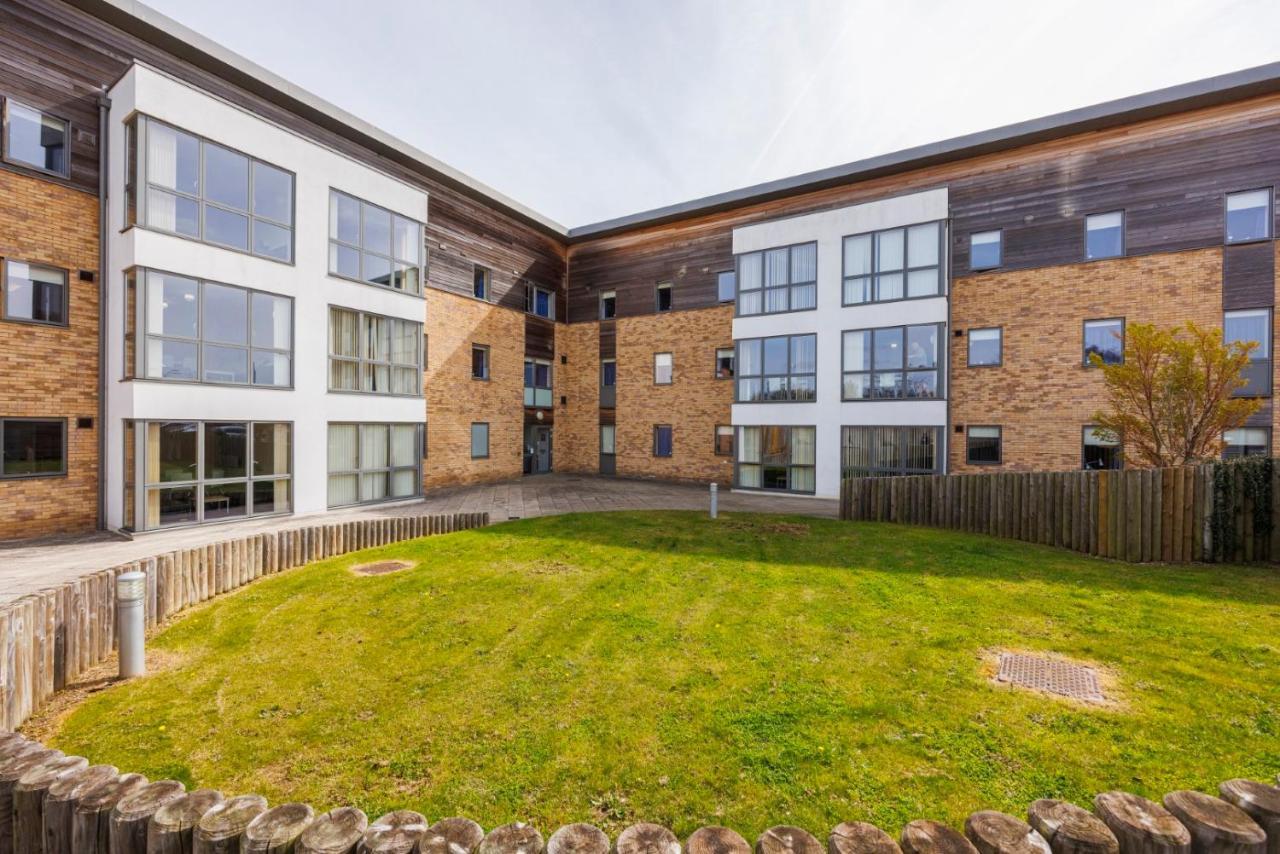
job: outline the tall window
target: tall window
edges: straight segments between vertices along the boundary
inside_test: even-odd
[[[843,400],[896,399],[933,399],[944,396],[939,363],[939,344],[943,339],[942,324],[925,324],[913,326],[846,331],[843,335]]]
[[[421,223],[336,190],[330,190],[329,272],[333,275],[417,295],[422,294],[422,257],[424,244],[423,227]]]
[[[969,464],[980,465],[992,465],[999,464],[1002,460],[1002,432],[1000,426],[969,426],[967,430],[967,442],[966,459]]]
[[[294,176],[287,171],[142,115],[128,133],[130,170],[138,173],[128,175],[126,210],[146,226],[287,263],[293,260],[294,224]],[[139,144],[146,156],[137,156]]]
[[[737,343],[736,372],[737,376],[736,401],[742,402],[813,401],[816,397],[816,334],[741,339]]]
[[[671,353],[656,353],[654,356],[654,383],[660,385],[670,385],[673,381],[673,362]]]
[[[542,359],[525,359],[524,366],[524,406],[545,408],[552,406],[552,367],[550,362]]]
[[[969,265],[971,270],[981,270],[999,267],[1002,262],[1002,232],[997,230],[974,233],[970,235],[970,254]]]
[[[24,105],[7,98],[4,105],[4,159],[9,162],[66,178],[70,176],[69,122]]]
[[[488,458],[490,454],[489,445],[489,424],[485,422],[473,422],[471,426],[470,440],[471,458],[476,459]]]
[[[716,350],[715,375],[715,379],[733,379],[735,371],[735,348],[719,348]]]
[[[934,222],[845,237],[843,243],[843,304],[847,305],[935,296],[941,293],[942,230],[940,223]]]
[[[816,307],[816,242],[747,253],[737,257],[738,300],[736,313],[741,316],[813,309]]]
[[[0,478],[20,478],[58,476],[66,473],[66,419],[2,418],[0,424]]]
[[[673,429],[671,425],[654,425],[653,455],[656,457],[671,457],[673,454]]]
[[[335,507],[413,497],[420,493],[420,456],[422,424],[330,423],[328,427],[328,506]]]
[[[490,347],[482,345],[473,345],[471,353],[471,378],[474,380],[490,380]]]
[[[490,300],[490,295],[491,271],[487,268],[483,267],[479,265],[475,265],[473,271],[473,296],[481,300]]]
[[[1271,314],[1269,308],[1224,312],[1223,332],[1225,344],[1254,342],[1258,345],[1250,353],[1250,362],[1244,372],[1245,386],[1236,391],[1236,396],[1262,397],[1271,395],[1272,349],[1270,330]]]
[[[941,427],[891,426],[878,427],[858,426],[844,426],[842,430],[842,467],[845,475],[859,477],[938,473],[941,469]]]
[[[1083,328],[1083,361],[1086,366],[1091,365],[1091,356],[1096,353],[1105,364],[1122,364],[1124,356],[1124,318],[1111,318],[1085,321]]]
[[[5,319],[64,326],[68,323],[68,292],[66,271],[44,266],[9,260],[5,260],[3,268],[3,305]]]
[[[1225,445],[1223,451],[1223,457],[1227,459],[1248,456],[1265,456],[1270,454],[1270,430],[1266,428],[1241,428],[1224,432]]]
[[[143,519],[145,529],[291,511],[292,427],[286,422],[219,422],[171,421],[145,423],[142,454],[145,487]]]
[[[1107,434],[1093,427],[1085,426],[1083,431],[1082,467],[1087,470],[1109,470],[1122,468],[1120,443]]]
[[[551,320],[555,320],[555,301],[553,292],[545,288],[531,284],[526,284],[526,312],[541,317]]]
[[[661,283],[656,286],[656,312],[663,312],[670,311],[672,307],[672,285],[669,283]]]
[[[716,425],[715,429],[714,444],[714,454],[720,456],[733,456],[734,450],[734,440],[735,428],[730,425]]]
[[[330,307],[330,390],[385,394],[419,396],[423,394],[421,349],[423,337],[420,323],[347,309]]]
[[[1105,213],[1086,216],[1086,259],[1092,260],[1122,256],[1125,251],[1124,228],[1125,220],[1123,211]]]
[[[1002,364],[1002,328],[973,329],[968,330],[968,365],[973,367],[986,366],[997,366]]]
[[[815,492],[815,428],[811,426],[798,427],[774,426],[743,426],[738,428],[736,482],[739,487],[806,493]]]
[[[616,405],[617,368],[615,359],[605,359],[601,361],[600,394],[600,407],[611,408]]]
[[[600,425],[600,453],[604,455],[614,455],[616,452],[616,427],[612,424]]]
[[[1267,188],[1227,194],[1226,199],[1225,226],[1225,243],[1235,243],[1266,239],[1271,236],[1272,204],[1272,190]]]
[[[600,293],[600,319],[613,319],[616,315],[616,292],[611,290]]]
[[[735,299],[736,283],[736,275],[734,270],[717,272],[717,298],[719,302],[731,302]]]

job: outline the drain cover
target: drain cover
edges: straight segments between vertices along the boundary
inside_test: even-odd
[[[409,568],[415,565],[411,562],[400,560],[385,560],[375,562],[351,566],[352,571],[360,575],[381,575]]]
[[[1089,702],[1105,702],[1105,698],[1100,689],[1096,671],[1091,668],[1052,658],[1018,653],[1005,652],[1000,654],[997,681],[1007,683]]]

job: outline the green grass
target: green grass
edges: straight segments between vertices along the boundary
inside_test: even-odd
[[[530,520],[349,555],[268,579],[185,616],[151,642],[173,665],[163,672],[95,694],[66,719],[54,741],[59,748],[150,776],[332,807],[352,802],[374,816],[391,807],[417,808],[431,818],[463,814],[491,827],[521,817],[548,833],[561,823],[587,819],[613,831],[634,820],[662,821],[683,836],[703,823],[728,824],[750,838],[772,823],[795,823],[822,835],[839,820],[872,820],[894,833],[907,820],[928,816],[958,824],[976,808],[1000,808],[1019,815],[1035,797],[1061,797],[1085,804],[1096,792],[1119,787],[1156,797],[1176,788],[1210,789],[1231,776],[1266,778],[1280,768],[1280,577],[1274,568],[1128,565],[984,537],[896,526],[738,514],[712,522],[689,512],[572,515]],[[1113,672],[1123,706],[1101,710],[991,686],[982,672],[982,653],[993,646],[1043,650],[1097,662]],[[389,576],[355,578],[347,566],[383,556],[415,559],[419,567]]]

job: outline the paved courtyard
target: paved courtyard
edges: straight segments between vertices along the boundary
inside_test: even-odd
[[[488,511],[492,522],[565,513],[657,509],[707,509],[709,489],[703,486],[561,474],[550,474],[497,483],[434,490],[421,501],[319,514],[180,529],[143,534],[131,539],[103,532],[0,546],[0,602],[8,601],[95,570],[175,550],[258,533],[361,518]],[[720,495],[720,508],[725,511],[770,512],[835,517],[838,511],[837,501],[789,496],[737,493],[725,490]]]

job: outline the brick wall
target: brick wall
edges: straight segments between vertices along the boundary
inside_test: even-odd
[[[997,425],[1002,426],[1003,470],[1070,470],[1081,466],[1082,429],[1105,400],[1101,372],[1083,366],[1083,321],[1122,316],[1128,324],[1140,322],[1169,327],[1190,320],[1204,326],[1221,327],[1222,251],[1215,248],[958,278],[952,286],[951,391],[950,463],[954,472],[992,469],[965,465],[965,435],[954,432],[955,425]],[[1003,366],[967,368],[967,338],[954,336],[954,331],[993,326],[1003,326]]]
[[[732,306],[625,318],[617,320],[617,474],[622,476],[732,483],[733,467],[732,457],[714,455],[714,433],[716,424],[731,424],[732,381],[714,379],[715,349],[732,346]],[[673,455],[668,458],[653,457],[653,427],[659,423],[673,426]],[[653,356],[660,351],[673,353],[673,384],[661,386],[654,383]]]
[[[562,472],[595,473],[599,471],[599,323],[557,324],[557,354],[567,358],[567,364],[557,364],[554,379],[556,400],[563,395],[567,404],[557,407],[554,428],[555,457],[553,469]]]
[[[42,264],[66,270],[69,290],[69,326],[64,328],[0,320],[0,416],[36,417],[67,420],[67,476],[0,481],[0,540],[91,530],[96,526],[98,486],[98,282],[79,282],[79,270],[98,271],[98,202],[96,197],[49,181],[0,169],[0,258]],[[93,418],[93,428],[76,429],[76,417]]]

